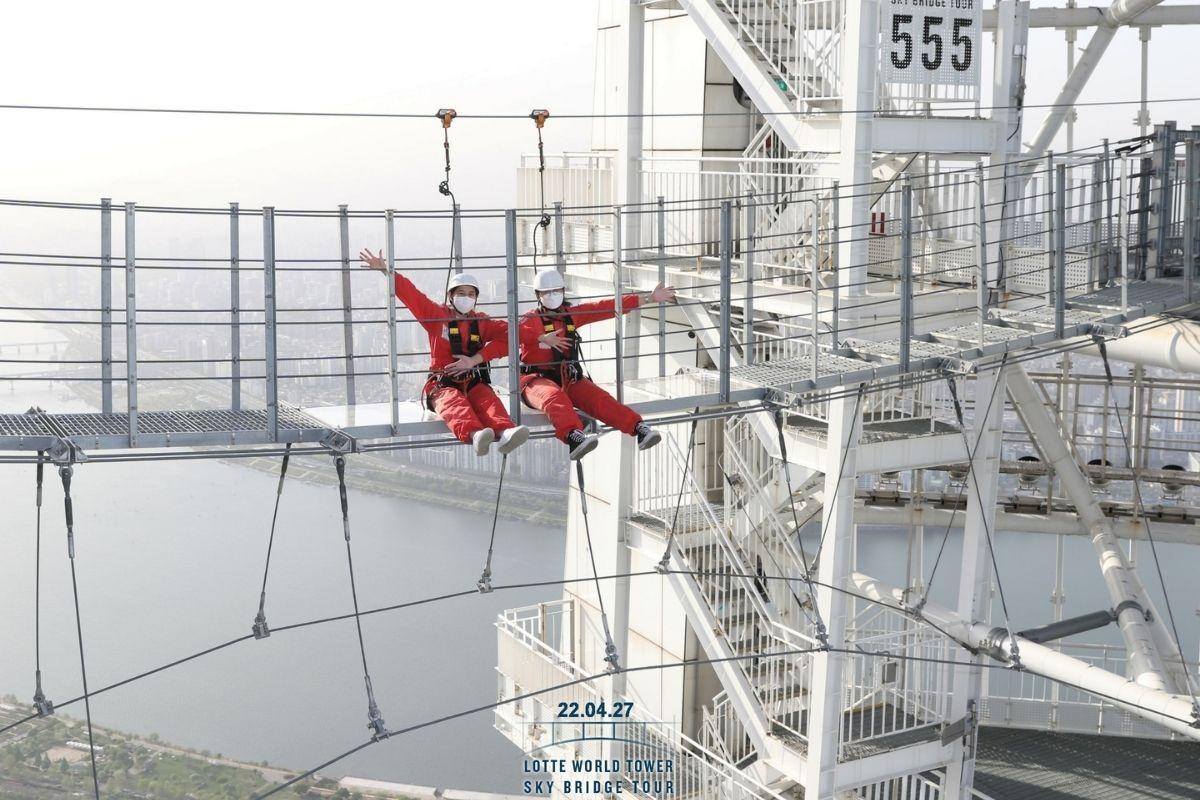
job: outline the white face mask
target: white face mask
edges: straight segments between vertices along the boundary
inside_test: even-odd
[[[543,293],[540,298],[541,305],[550,310],[554,310],[558,308],[562,305],[564,298],[564,292],[560,289]]]
[[[472,311],[476,304],[476,299],[466,295],[456,295],[452,297],[452,304],[459,313],[465,315]]]

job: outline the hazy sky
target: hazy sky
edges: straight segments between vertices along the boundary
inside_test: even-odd
[[[562,113],[591,110],[596,0],[523,0],[519,2],[209,2],[200,3],[124,2],[117,5],[76,2],[6,4],[3,14],[0,103],[17,103],[430,112],[449,104],[464,112],[524,112],[537,105]],[[441,130],[436,120],[341,120],[0,111],[5,146],[0,151],[0,197],[95,201],[100,195],[146,203],[277,205],[283,207],[331,207],[343,201],[357,207],[443,207],[435,188],[441,176]],[[455,189],[464,206],[497,206],[514,202],[516,157],[534,147],[532,122],[461,120],[452,129]],[[1194,54],[1185,28],[1155,30],[1151,72],[1152,94],[1160,97],[1194,95]],[[1084,100],[1137,98],[1137,33],[1123,30],[1084,95]],[[1051,101],[1066,68],[1062,32],[1036,30],[1032,35],[1028,103]],[[1081,110],[1081,124],[1096,138],[1102,122],[1115,138],[1133,134],[1134,107]],[[586,121],[552,120],[546,133],[548,151],[587,148],[590,134]],[[1155,117],[1189,118],[1200,105],[1151,107]],[[1028,139],[1045,111],[1031,108],[1026,119]]]

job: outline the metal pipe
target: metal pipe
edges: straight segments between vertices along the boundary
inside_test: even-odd
[[[839,346],[840,285],[839,265],[840,233],[840,184],[839,180],[833,180],[830,194],[831,212],[829,255],[832,275],[831,294],[832,305],[830,319],[831,348],[836,350]]]
[[[1127,314],[1129,309],[1128,300],[1128,215],[1127,208],[1129,183],[1128,178],[1128,158],[1120,156],[1120,176],[1118,206],[1118,232],[1121,297],[1122,312]]]
[[[899,361],[902,374],[909,372],[913,311],[912,306],[913,298],[912,277],[913,279],[912,228],[912,190],[910,178],[906,173],[901,180],[901,270],[899,310],[900,314]]]
[[[623,239],[622,232],[623,215],[620,207],[613,207],[613,271],[614,293],[614,354],[616,399],[620,402],[624,402],[623,386],[624,376],[623,350],[624,340],[623,277]]]
[[[1192,294],[1194,277],[1197,200],[1197,185],[1200,175],[1198,160],[1200,160],[1200,141],[1187,140],[1185,150],[1185,162],[1183,240],[1183,278],[1185,295],[1190,301]]]
[[[980,348],[986,345],[985,325],[987,318],[988,296],[987,244],[986,229],[986,188],[983,161],[977,161],[975,178],[976,190],[976,234],[977,286],[977,317]]]
[[[819,202],[815,197],[811,202],[812,207],[811,218],[811,246],[812,260],[810,272],[810,303],[811,325],[811,377],[815,380],[819,374],[819,333],[820,295],[819,262],[820,255],[819,244]]]
[[[1066,619],[1057,619],[1051,623],[1017,632],[1017,635],[1026,640],[1039,644],[1094,630],[1105,627],[1115,620],[1115,616],[1111,610],[1102,610]]]
[[[1064,337],[1065,309],[1066,236],[1066,164],[1059,164],[1056,169],[1055,178],[1056,185],[1054,195],[1057,202],[1055,210],[1054,305],[1054,316],[1055,334],[1060,339]]]
[[[278,415],[278,393],[277,370],[275,252],[274,207],[263,207],[263,294],[264,302],[264,362],[266,398],[266,425],[271,441],[278,441],[279,420]]]
[[[239,203],[230,203],[230,289],[231,309],[230,326],[231,386],[231,409],[236,411],[241,409],[241,376],[240,297],[240,228]]]
[[[749,365],[754,364],[754,302],[756,271],[754,261],[755,255],[754,212],[755,202],[753,192],[747,192],[745,196],[744,215],[745,213],[744,226],[746,237],[743,253],[743,343],[742,364]]]
[[[125,282],[126,304],[125,322],[126,332],[126,372],[129,445],[134,448],[138,431],[137,375],[136,295],[135,260],[136,243],[135,230],[135,203],[130,202],[125,204]]]
[[[1117,706],[1193,740],[1200,740],[1200,729],[1192,725],[1193,709],[1190,700],[1128,679],[1030,640],[1008,635],[1005,630],[986,623],[963,619],[956,613],[930,601],[923,606],[921,614],[958,641],[1003,663],[1011,663],[1013,651],[1019,650],[1021,667],[1024,671],[1091,692]],[[853,573],[849,581],[853,591],[898,610],[906,609],[903,589],[890,586],[862,573]]]
[[[101,272],[100,276],[101,310],[101,367],[102,389],[102,414],[113,414],[112,359],[112,283],[111,267],[112,263],[111,198],[101,198]]]
[[[1046,409],[1035,386],[1023,368],[1018,365],[1009,370],[1008,391],[1013,405],[1067,494],[1075,504],[1081,527],[1087,531],[1099,560],[1105,584],[1117,614],[1135,679],[1142,685],[1162,690],[1168,686],[1163,660],[1146,617],[1147,612],[1157,618],[1151,602],[1092,493],[1087,480],[1064,440],[1056,422]]]
[[[387,287],[388,365],[390,418],[393,435],[395,435],[399,425],[398,389],[397,376],[397,327],[395,281],[395,235],[394,212],[391,208],[385,211],[385,236],[387,267]]]
[[[666,282],[666,247],[665,198],[660,194],[657,198],[656,211],[657,248],[658,262],[657,266],[658,276],[658,284],[663,286]],[[661,301],[658,305],[657,335],[658,339],[658,377],[666,377],[666,305]]]
[[[555,201],[553,205],[554,209],[554,230],[556,257],[556,267],[560,273],[565,273],[564,236],[564,228],[563,205],[562,201]]]
[[[1047,256],[1047,270],[1045,274],[1046,288],[1046,305],[1053,307],[1054,303],[1053,288],[1057,254],[1055,231],[1056,216],[1055,187],[1055,168],[1054,153],[1046,153],[1045,162],[1045,175],[1043,184],[1045,197],[1045,202],[1043,216],[1043,223],[1045,231],[1045,248]]]
[[[505,211],[505,231],[507,278],[508,367],[508,379],[509,387],[508,408],[509,414],[515,424],[521,425],[520,378],[520,365],[518,327],[519,323],[518,314],[518,278],[516,210],[510,209]]]
[[[720,296],[719,365],[719,395],[721,403],[728,403],[730,394],[730,376],[729,371],[731,366],[730,349],[731,345],[730,326],[732,227],[732,203],[725,199],[720,206]]]
[[[353,305],[350,266],[349,226],[348,221],[348,205],[338,205],[339,213],[340,251],[341,261],[341,283],[343,322],[343,336],[346,403],[350,407],[356,403],[353,325]]]

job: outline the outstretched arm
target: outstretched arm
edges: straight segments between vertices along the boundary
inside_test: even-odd
[[[573,305],[570,311],[572,318],[577,326],[603,321],[615,316],[615,298]],[[622,297],[622,312],[627,313],[643,304],[675,301],[676,292],[673,288],[659,285],[653,291],[645,293],[631,293]]]
[[[444,321],[447,315],[444,307],[434,301],[423,293],[406,277],[396,271],[394,290],[397,296],[418,321]],[[387,273],[387,265],[382,255],[382,249],[377,256],[368,249],[365,249],[358,254],[363,267]]]

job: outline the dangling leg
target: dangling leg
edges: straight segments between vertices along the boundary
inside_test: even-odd
[[[465,394],[459,389],[445,386],[433,388],[431,395],[433,408],[440,418],[445,422],[452,433],[459,441],[473,444],[477,455],[485,455],[494,440],[494,434],[490,427],[486,427],[476,414]]]
[[[530,406],[545,413],[554,427],[556,436],[571,447],[571,459],[578,459],[595,448],[598,442],[596,437],[586,435],[583,431],[583,423],[576,412],[570,396],[554,382],[545,378],[537,377],[525,384],[523,396]]]
[[[611,394],[588,379],[581,379],[570,384],[567,391],[572,401],[579,409],[628,435],[637,436],[639,449],[645,450],[661,441],[661,435],[649,427],[638,413],[629,407],[618,402]]]
[[[479,382],[467,392],[467,398],[480,421],[492,430],[498,442],[498,451],[502,454],[507,454],[521,445],[528,439],[529,431],[525,425],[515,426],[507,410],[490,385]]]

